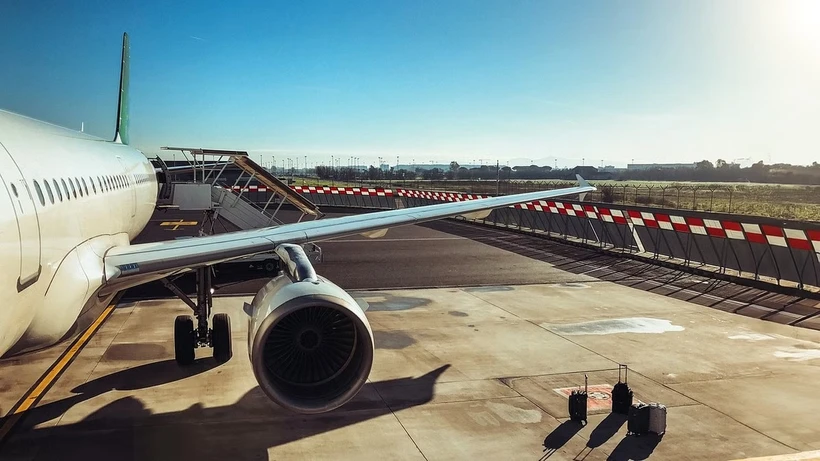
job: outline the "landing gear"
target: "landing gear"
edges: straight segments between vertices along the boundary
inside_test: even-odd
[[[183,365],[188,365],[193,363],[195,357],[194,350],[196,346],[195,341],[195,336],[193,326],[193,322],[191,316],[185,315],[176,316],[174,327],[175,358],[178,364]]]
[[[212,331],[211,335],[214,358],[221,363],[226,362],[232,357],[232,347],[230,331],[230,318],[227,314],[221,313],[213,316],[212,325]]]
[[[208,323],[212,308],[212,298],[211,267],[204,267],[196,269],[196,279],[197,299],[195,303],[170,280],[166,278],[162,279],[162,283],[193,310],[196,321],[196,326],[190,315],[181,315],[176,318],[174,330],[175,358],[179,365],[189,365],[195,361],[195,347],[212,347],[215,359],[221,363],[228,361],[232,356],[232,351],[230,325],[230,319],[226,313],[213,315],[212,328],[209,328]]]

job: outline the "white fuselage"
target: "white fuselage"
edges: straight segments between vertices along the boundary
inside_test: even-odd
[[[103,283],[103,255],[114,245],[126,245],[144,228],[154,211],[157,195],[157,185],[154,167],[140,151],[126,145],[102,140],[88,135],[0,110],[0,263],[0,356],[11,350],[18,352],[44,347],[57,341],[69,331],[84,307]]]

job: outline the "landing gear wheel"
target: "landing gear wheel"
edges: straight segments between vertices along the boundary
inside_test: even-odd
[[[263,265],[265,271],[269,273],[272,273],[277,271],[278,270],[278,266],[277,261],[273,260],[266,260]]]
[[[227,362],[232,356],[231,330],[230,325],[230,317],[224,313],[213,315],[212,324],[212,345],[214,358],[221,363]]]
[[[178,365],[188,365],[194,362],[195,354],[194,355],[195,343],[195,335],[192,318],[187,315],[181,315],[176,317],[174,327],[175,358]]]

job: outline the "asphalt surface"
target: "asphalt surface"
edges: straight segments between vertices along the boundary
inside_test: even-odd
[[[322,262],[314,263],[316,271],[346,290],[511,285],[551,282],[571,283],[586,275],[638,289],[657,293],[725,311],[785,324],[820,329],[820,305],[817,301],[694,275],[683,271],[619,257],[584,247],[570,245],[535,236],[452,220],[441,220],[422,224],[391,229],[383,238],[372,239],[359,235],[319,242],[323,255]],[[218,264],[213,282],[216,296],[254,295],[272,276],[244,262]],[[153,241],[197,235],[201,225],[202,213],[158,212],[136,241]],[[127,290],[123,301],[174,297],[162,284],[156,282]],[[175,281],[185,292],[195,293],[195,278],[188,273]],[[282,209],[278,217],[286,222],[299,220],[299,213]],[[215,234],[236,229],[231,224],[217,220],[213,227]],[[331,209],[325,219],[341,216],[354,210]],[[557,281],[553,267],[564,271]],[[186,222],[190,225],[173,226],[173,222]]]
[[[241,307],[271,276],[236,262],[216,268],[214,311],[231,316],[234,357],[226,363],[216,364],[209,348],[198,348],[195,366],[181,368],[174,363],[173,318],[191,310],[157,283],[130,290],[82,349],[64,344],[5,362],[0,373],[0,408],[25,401],[40,386],[47,392],[0,443],[0,459],[38,460],[65,459],[445,459],[734,459],[820,449],[820,438],[814,424],[819,399],[812,388],[820,375],[820,332],[759,321],[755,318],[818,328],[815,302],[729,283],[538,237],[450,220],[392,229],[381,240],[355,236],[320,243],[325,257],[316,269],[366,303],[377,351],[368,383],[354,400],[330,414],[301,416],[286,413],[262,394],[247,362],[247,318]],[[637,400],[663,402],[669,410],[669,431],[664,437],[627,435],[626,418],[610,413],[611,385],[620,379],[617,364],[630,364],[629,380]],[[202,214],[160,212],[137,241],[149,241],[197,235]],[[569,422],[566,396],[589,376],[591,392],[588,425]],[[177,284],[192,293],[193,277],[184,275]],[[52,364],[66,363],[59,373],[44,372]],[[231,230],[231,226],[216,221],[214,230]]]

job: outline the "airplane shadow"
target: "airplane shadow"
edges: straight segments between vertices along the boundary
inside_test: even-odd
[[[80,403],[114,390],[131,391],[145,389],[191,377],[207,371],[219,365],[216,361],[210,358],[200,358],[189,366],[181,367],[172,359],[146,364],[115,372],[87,382],[72,389],[73,396],[39,406],[29,412],[23,421],[24,427],[30,428],[62,416],[71,408]]]
[[[358,396],[338,410],[319,415],[299,415],[288,412],[270,401],[257,385],[233,404],[206,408],[198,403],[182,410],[154,414],[136,397],[126,396],[105,405],[76,422],[66,423],[66,413],[75,405],[114,390],[146,389],[208,371],[216,365],[215,361],[204,359],[191,368],[181,369],[172,361],[162,361],[118,372],[93,380],[74,389],[78,394],[37,408],[26,416],[25,425],[0,450],[0,458],[49,460],[80,459],[88,460],[189,459],[267,459],[269,449],[314,436],[345,428],[404,409],[424,404],[432,400],[436,381],[450,365],[445,365],[418,377],[409,377],[367,383]],[[386,393],[397,396],[387,404],[380,398],[372,398]],[[34,425],[51,421],[62,417],[60,426],[45,424],[42,428]],[[168,405],[173,406],[173,396],[168,396]]]

